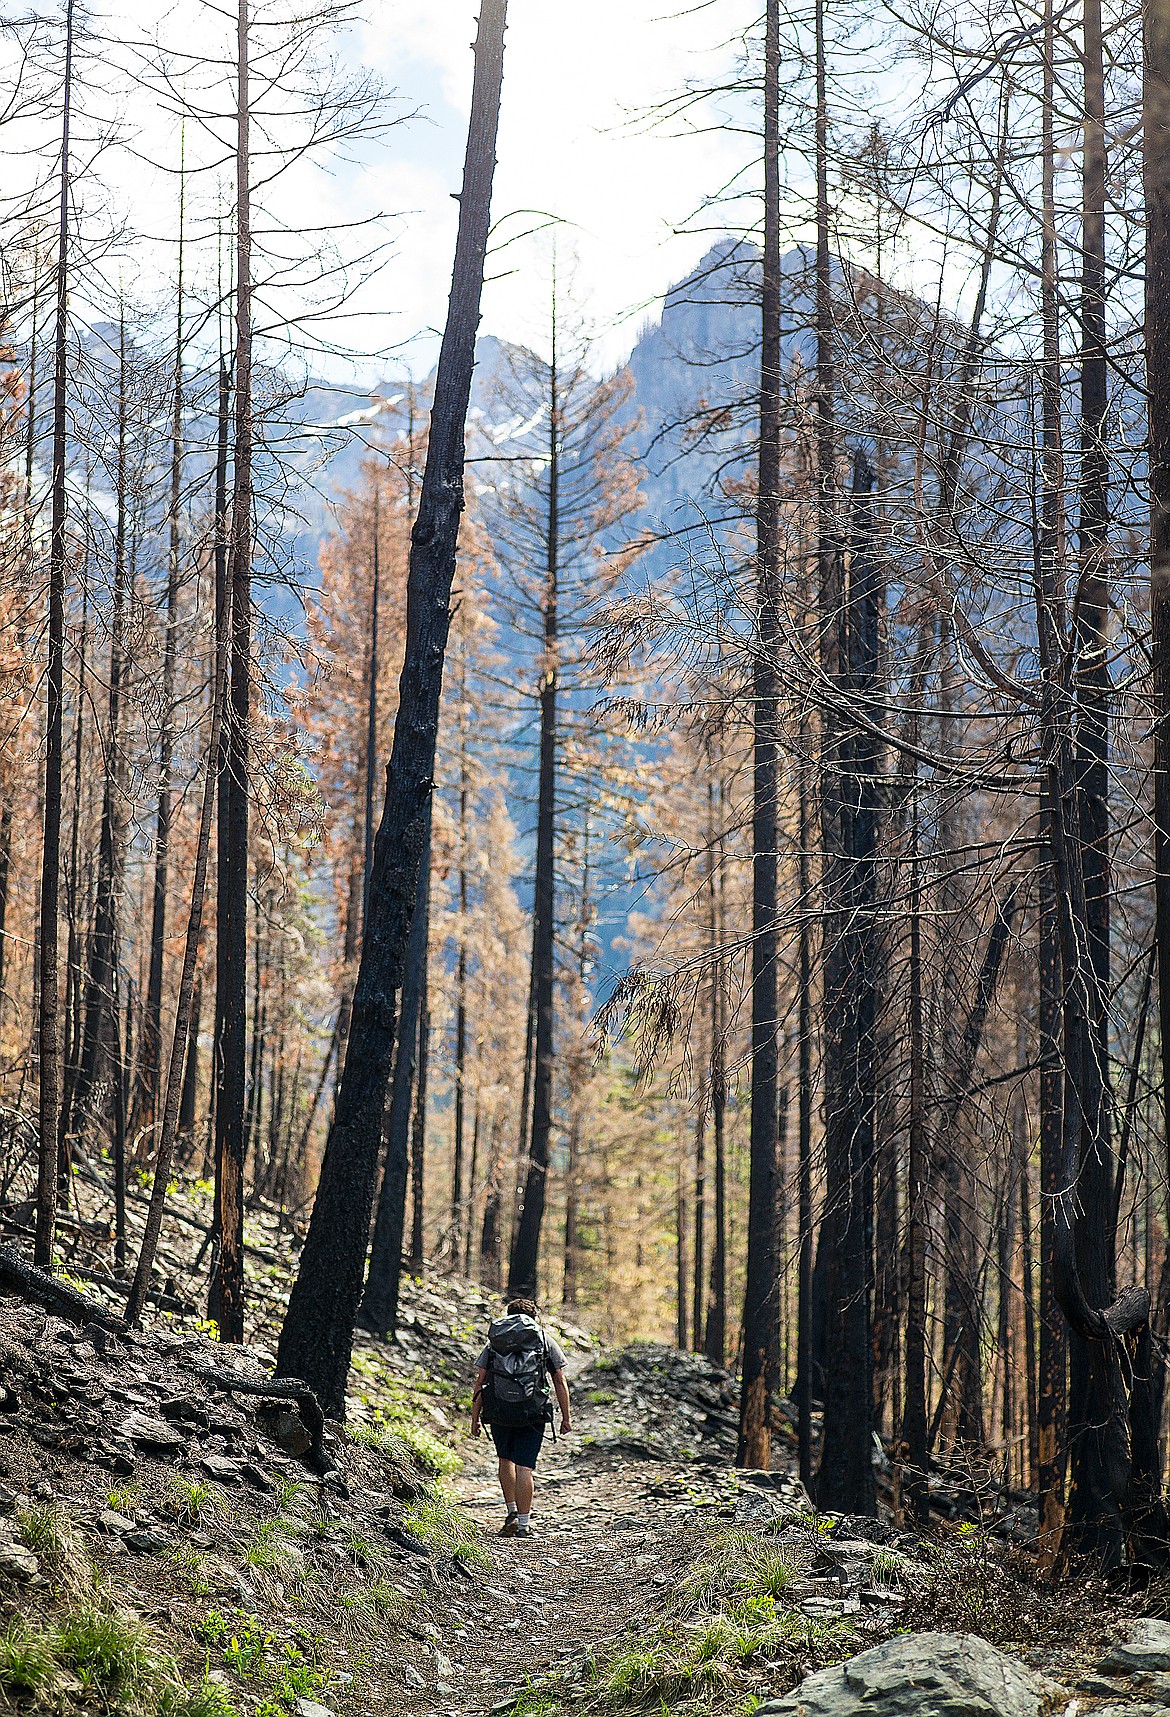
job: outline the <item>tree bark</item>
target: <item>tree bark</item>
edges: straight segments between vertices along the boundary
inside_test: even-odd
[[[475,52],[475,74],[450,308],[440,354],[420,506],[412,534],[407,600],[406,645],[384,811],[376,838],[370,900],[345,1060],[313,1213],[279,1344],[278,1370],[307,1381],[332,1416],[343,1416],[353,1328],[360,1297],[381,1136],[382,1114],[394,1047],[407,941],[418,890],[432,788],[443,662],[450,621],[450,600],[463,495],[464,434],[478,326],[499,110],[506,0],[482,0]]]
[[[1089,1301],[1106,1307],[1116,1293],[1112,1222],[1101,1217],[1113,1206],[1109,1074],[1110,894],[1109,726],[1112,689],[1108,658],[1109,575],[1107,542],[1109,461],[1105,432],[1107,365],[1105,318],[1105,227],[1106,169],[1103,53],[1100,0],[1083,0],[1084,138],[1082,169],[1082,237],[1080,406],[1079,585],[1075,606],[1075,654],[1077,818],[1088,942],[1087,1034],[1083,1053],[1094,1060],[1092,1111],[1083,1114],[1078,1178],[1083,1202],[1075,1220],[1078,1269]],[[1069,1486],[1067,1522],[1070,1543],[1099,1551],[1097,1524],[1109,1486],[1097,1424],[1092,1351],[1075,1329],[1069,1338]]]
[[[69,147],[72,100],[73,0],[66,0],[64,73],[63,77],[54,361],[54,394],[46,690],[46,733],[40,907],[37,955],[39,1112],[37,1201],[34,1258],[37,1265],[46,1269],[52,1264],[57,1206],[58,1132],[60,1077],[58,937],[63,741],[64,602],[67,570],[66,514],[67,378],[70,174]]]
[[[767,1470],[771,1462],[771,1410],[776,1368],[777,1283],[775,1227],[778,1122],[777,969],[777,665],[780,502],[779,497],[781,323],[779,201],[779,97],[780,53],[778,0],[767,0],[765,23],[764,102],[764,240],[762,261],[755,635],[752,668],[753,731],[750,1176],[739,1437],[736,1466]]]
[[[713,1233],[704,1350],[713,1363],[724,1365],[726,1354],[726,1303],[727,1247],[726,1148],[725,1135],[726,1089],[723,996],[724,992],[722,867],[723,861],[722,811],[723,807],[722,752],[720,748],[718,786],[709,786],[708,804],[713,855],[718,847],[718,861],[708,878],[708,932],[711,969],[711,1015],[712,1055],[710,1073],[710,1093],[714,1162]]]
[[[239,0],[237,12],[236,146],[236,273],[233,462],[229,564],[231,655],[224,763],[221,771],[217,881],[215,1207],[217,1245],[209,1292],[209,1317],[217,1323],[221,1342],[238,1343],[244,1339],[243,1206],[247,1141],[245,1107],[247,1055],[247,915],[248,911],[251,675],[251,566],[253,521],[252,270],[249,50],[250,28],[248,0]]]
[[[878,750],[870,735],[847,733],[848,714],[826,713],[825,766],[822,775],[822,817],[825,837],[824,950],[826,1230],[830,1245],[828,1351],[832,1361],[826,1368],[823,1441],[816,1491],[819,1505],[859,1513],[876,1513],[872,1454],[873,1420],[871,1290],[871,1236],[875,1102],[874,1031],[876,1020],[875,927]],[[839,632],[825,664],[831,681],[863,708],[877,696],[879,583],[873,512],[874,473],[864,452],[857,450],[853,470],[852,543],[847,591],[832,583],[837,605],[824,621]]]
[[[1170,1148],[1170,1006],[1170,0],[1148,0],[1143,10],[1144,40],[1143,120],[1146,223],[1145,346],[1149,434],[1150,508],[1150,634],[1154,703],[1153,789],[1156,934],[1161,1057],[1162,1124],[1163,1150]]]
[[[125,651],[125,615],[129,574],[128,557],[127,379],[125,314],[123,305],[120,322],[115,495],[114,557],[107,718],[95,907],[86,987],[80,1063],[74,1104],[80,1126],[92,1116],[98,1102],[109,1117],[115,1106],[121,1062],[117,974],[119,933],[124,867],[126,815],[123,758],[123,681],[127,666]],[[66,1181],[69,1169],[67,1156],[64,1166]]]
[[[386,1159],[374,1230],[368,1271],[358,1322],[385,1341],[395,1335],[405,1227],[411,1105],[416,1071],[429,924],[430,873],[430,831],[428,827],[420,868],[419,890],[408,941],[397,1047],[386,1128]]]
[[[530,1144],[521,1210],[509,1269],[509,1295],[535,1295],[551,1138],[555,1044],[555,928],[556,806],[558,751],[559,629],[559,492],[561,428],[557,362],[557,313],[554,299],[549,387],[549,453],[545,585],[543,612],[544,641],[540,691],[540,745],[533,932],[532,989],[534,1023],[533,1100]]]
[[[143,1130],[153,1130],[157,1119],[161,1065],[162,1005],[172,807],[176,658],[181,546],[180,517],[183,473],[184,319],[185,160],[181,147],[175,341],[172,392],[171,455],[168,512],[168,567],[165,622],[153,885],[148,979],[140,1055],[140,1112],[137,1120]]]

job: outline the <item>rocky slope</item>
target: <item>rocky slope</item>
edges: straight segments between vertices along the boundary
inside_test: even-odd
[[[878,1522],[815,1515],[789,1465],[770,1475],[734,1473],[734,1381],[706,1361],[652,1345],[603,1352],[586,1331],[564,1325],[576,1428],[541,1457],[533,1540],[503,1539],[491,1447],[464,1434],[472,1363],[495,1301],[471,1284],[443,1276],[404,1283],[401,1339],[389,1348],[358,1338],[346,1427],[315,1424],[310,1406],[272,1393],[273,1339],[295,1257],[295,1240],[272,1213],[249,1216],[250,1293],[262,1321],[250,1348],[222,1349],[194,1313],[192,1268],[204,1228],[195,1188],[178,1197],[152,1326],[141,1333],[116,1330],[119,1294],[78,1216],[72,1280],[107,1308],[100,1319],[57,1315],[14,1295],[0,1295],[0,1696],[10,1704],[84,1715],[116,1706],[134,1717],[433,1717],[602,1717],[611,1712],[743,1713],[761,1706],[781,1717],[917,1712],[946,1717],[1037,1717],[1040,1709],[1073,1717],[1143,1717],[1170,1704],[1170,1630],[1154,1619],[1170,1605],[1156,1588],[1126,1596],[1083,1581],[1054,1590],[1036,1585],[1026,1555],[968,1524],[924,1539]]]

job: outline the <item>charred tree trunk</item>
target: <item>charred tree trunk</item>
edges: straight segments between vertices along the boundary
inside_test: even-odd
[[[80,852],[80,830],[83,795],[83,744],[84,712],[88,697],[89,580],[86,573],[82,579],[82,607],[78,650],[77,687],[73,727],[73,769],[70,853],[66,887],[67,945],[66,993],[62,1045],[63,1054],[62,1083],[58,1140],[58,1197],[65,1196],[76,1124],[75,1101],[81,1052],[81,1002],[84,986],[80,921],[85,893],[82,884]]]
[[[553,1119],[553,1072],[554,1068],[556,799],[558,754],[559,623],[559,490],[561,429],[556,346],[556,312],[554,304],[552,353],[549,383],[549,452],[543,659],[540,690],[540,746],[532,960],[532,999],[534,1026],[533,1099],[530,1143],[521,1209],[510,1263],[509,1294],[535,1294]]]
[[[708,931],[711,968],[711,1018],[712,1052],[710,1075],[710,1096],[714,1160],[713,1233],[704,1346],[707,1357],[722,1366],[726,1357],[726,1285],[727,1263],[726,1152],[725,1128],[726,1092],[723,997],[724,993],[724,970],[720,951],[723,945],[722,888],[723,835],[722,830],[723,791],[720,754],[720,774],[717,793],[710,786],[708,801],[713,854],[718,846],[719,861],[708,878]]]
[[[1143,11],[1145,72],[1143,89],[1144,169],[1146,224],[1145,350],[1149,427],[1150,507],[1150,629],[1154,701],[1153,811],[1154,815],[1156,937],[1160,1036],[1163,1152],[1170,1151],[1170,781],[1170,0],[1149,0]]]
[[[797,1422],[799,1477],[811,1497],[813,1475],[812,1456],[813,1359],[812,1348],[813,1209],[812,1198],[812,1119],[813,1099],[812,1054],[812,812],[808,787],[807,723],[803,723],[798,772],[798,804],[800,919],[798,935],[798,1192]]]
[[[776,1373],[777,1283],[775,1227],[778,1122],[777,895],[777,664],[780,501],[779,497],[781,324],[779,202],[779,89],[780,55],[778,0],[768,0],[765,15],[764,111],[764,242],[762,262],[755,636],[752,672],[753,746],[750,1179],[739,1436],[736,1466],[768,1470],[771,1462],[771,1408]]]
[[[906,1233],[904,1262],[906,1317],[905,1352],[905,1380],[901,1440],[907,1471],[903,1480],[903,1494],[913,1521],[924,1526],[929,1519],[927,1366],[928,1350],[926,1266],[930,1154],[926,1125],[926,1084],[921,936],[921,882],[917,780],[911,788],[909,889],[910,917],[908,1028],[909,1089]]]
[[[1100,0],[1085,0],[1083,11],[1084,120],[1082,238],[1080,411],[1079,586],[1075,614],[1077,833],[1084,887],[1088,945],[1085,1041],[1081,1053],[1094,1062],[1089,1109],[1083,1114],[1078,1177],[1081,1201],[1074,1223],[1078,1273],[1091,1305],[1109,1306],[1116,1291],[1112,1225],[1113,1167],[1110,1136],[1109,1057],[1110,912],[1109,721],[1112,690],[1108,659],[1108,504],[1109,460],[1106,440],[1107,368],[1105,317],[1105,226],[1106,173],[1103,53]],[[1070,1333],[1068,1421],[1069,1491],[1066,1523],[1071,1544],[1096,1555],[1105,1550],[1097,1524],[1109,1510],[1110,1479],[1104,1464],[1108,1457],[1098,1429],[1100,1402],[1091,1347],[1074,1328]]]
[[[228,575],[231,589],[231,659],[224,764],[221,774],[217,884],[215,1187],[216,1252],[209,1292],[209,1316],[217,1323],[221,1342],[240,1343],[244,1336],[243,1213],[246,1146],[247,1000],[247,929],[249,862],[251,651],[252,460],[254,437],[252,386],[252,267],[249,54],[249,0],[239,0],[237,17],[236,158],[236,278],[232,500]]]
[[[822,1453],[817,1479],[817,1500],[823,1506],[860,1513],[876,1512],[872,1456],[873,1416],[870,1254],[875,1105],[874,1031],[876,1021],[875,926],[878,751],[868,733],[847,734],[848,712],[825,717],[829,737],[822,788],[822,812],[825,834],[825,1069],[826,1231],[830,1239],[828,1352],[833,1358],[826,1371]],[[848,698],[865,708],[877,694],[879,585],[873,514],[874,472],[860,449],[853,460],[852,543],[847,590],[836,589],[838,606],[828,623],[840,630],[828,660],[831,676]]]
[[[703,1346],[703,1311],[706,1295],[705,1218],[706,1192],[706,1136],[709,1101],[709,1080],[700,1079],[695,1120],[693,1197],[694,1213],[692,1304],[691,1331],[694,1351],[701,1351]]]
[[[122,741],[125,659],[125,614],[129,573],[128,556],[127,380],[124,306],[120,322],[114,548],[107,720],[95,909],[85,996],[84,1023],[78,1080],[74,1103],[80,1126],[100,1110],[112,1120],[121,1072],[121,1033],[117,992],[117,971],[124,862],[126,816]]]
[[[181,1143],[180,1161],[188,1160],[193,1151],[196,1123],[199,1070],[198,1044],[202,1009],[202,977],[196,983],[192,1004],[187,1055],[178,1122],[178,1136]]]
[[[1041,858],[1039,947],[1040,1175],[1040,1276],[1037,1435],[1038,1486],[1040,1499],[1039,1539],[1041,1567],[1051,1568],[1058,1554],[1063,1533],[1065,1500],[1067,1333],[1055,1291],[1054,1269],[1056,1204],[1061,1197],[1062,1070],[1060,1036],[1060,954],[1057,936],[1055,890],[1050,855]]]
[[[430,876],[430,830],[428,826],[420,867],[419,891],[410,930],[402,994],[401,1017],[389,1108],[386,1123],[386,1159],[373,1236],[369,1266],[358,1322],[385,1341],[395,1335],[405,1227],[411,1109],[418,1055],[429,924]]]
[[[463,491],[465,422],[475,353],[498,122],[506,0],[482,0],[476,46],[476,65],[450,308],[438,365],[426,466],[411,545],[405,655],[384,810],[375,846],[370,902],[345,1061],[313,1212],[278,1349],[278,1370],[306,1380],[330,1415],[343,1415],[354,1321],[360,1300],[386,1093],[394,1048],[407,942],[418,890],[432,788],[443,662],[450,621],[450,600]]]
[[[153,1131],[157,1118],[161,1064],[162,1004],[172,810],[172,782],[174,737],[176,658],[181,542],[180,518],[183,467],[184,351],[183,295],[184,291],[185,164],[181,154],[175,344],[172,390],[171,458],[168,515],[168,567],[164,639],[162,690],[149,967],[140,1056],[140,1110],[137,1123],[143,1131]]]
[[[1065,1512],[1067,1333],[1060,1309],[1056,1273],[1057,1205],[1068,1193],[1062,1177],[1065,1086],[1062,1047],[1063,988],[1054,859],[1053,806],[1042,799],[1043,856],[1040,883],[1040,1102],[1041,1258],[1038,1428],[1041,1568],[1051,1568],[1060,1551]],[[1041,307],[1043,324],[1043,352],[1040,377],[1041,434],[1040,498],[1035,575],[1044,638],[1056,626],[1056,569],[1062,553],[1062,458],[1053,117],[1055,31],[1052,0],[1045,0],[1043,20],[1042,209]],[[1051,639],[1047,653],[1056,655],[1060,645]]]
[[[67,381],[70,174],[69,145],[72,100],[73,0],[67,0],[65,16],[65,56],[62,105],[55,333],[54,338],[54,397],[46,688],[46,736],[39,927],[37,948],[39,1113],[37,1202],[34,1262],[44,1269],[52,1264],[57,1208],[58,1128],[60,1093],[59,987],[58,945],[63,745],[64,604],[67,569],[66,513]]]

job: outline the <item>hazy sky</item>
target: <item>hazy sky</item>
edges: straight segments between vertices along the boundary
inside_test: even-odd
[[[590,0],[586,6],[559,0],[510,0],[502,117],[493,213],[501,239],[532,224],[516,211],[542,209],[567,223],[557,247],[576,253],[577,293],[596,322],[608,359],[624,356],[647,312],[653,313],[665,290],[703,254],[711,239],[697,232],[675,237],[673,231],[734,172],[751,146],[729,131],[680,139],[677,122],[654,129],[639,116],[695,79],[718,84],[735,65],[734,34],[755,17],[745,0],[713,0],[676,9],[671,0]],[[394,312],[395,338],[440,323],[446,307],[456,210],[471,79],[476,0],[371,0],[370,20],[360,37],[360,54],[422,112],[380,146],[359,194],[406,215],[394,258],[382,276],[387,308]],[[489,264],[495,278],[485,293],[483,329],[507,337],[536,340],[543,326],[547,299],[547,247],[531,240],[503,249]],[[414,351],[412,362],[427,361],[434,343]]]
[[[695,85],[719,86],[734,77],[745,31],[756,19],[756,0],[510,0],[493,216],[497,248],[490,258],[482,331],[539,345],[546,332],[551,241],[547,234],[509,243],[541,217],[564,223],[557,228],[558,272],[573,273],[577,305],[588,315],[605,362],[621,361],[669,286],[686,274],[725,227],[704,204],[751,162],[759,144],[720,122],[720,109],[654,121],[654,109]],[[109,316],[120,291],[172,314],[178,231],[179,122],[158,71],[165,62],[192,115],[186,127],[188,293],[213,303],[230,276],[235,5],[200,0],[89,0],[74,112],[74,195],[79,209],[79,252],[97,258],[85,280],[74,282],[75,309],[96,319]],[[373,352],[398,348],[381,367],[392,374],[407,363],[418,377],[433,364],[444,323],[465,144],[478,0],[359,0],[361,22],[335,40],[320,40],[318,53],[337,56],[342,71],[376,73],[408,117],[378,138],[355,144],[356,159],[302,159],[256,197],[273,255],[285,256],[286,234],[349,228],[340,248],[360,252],[373,241],[363,224],[380,212],[389,218],[380,235],[393,241],[376,277],[348,309],[355,313],[316,328],[326,348],[332,344]],[[58,122],[54,111],[28,122],[15,159],[30,176],[56,156]],[[255,0],[257,43],[280,41],[278,20],[297,0]],[[266,303],[278,330],[308,302],[293,286]],[[281,108],[274,132],[282,149],[295,148],[299,130]],[[287,250],[312,259],[328,239],[288,238]],[[60,50],[61,12],[50,4],[44,26]],[[324,353],[307,353],[311,368],[346,371]],[[95,247],[90,235],[121,230],[122,241]],[[263,95],[269,114],[294,95]],[[272,174],[270,159],[257,157],[255,177]],[[363,362],[359,378],[376,374],[379,366]]]

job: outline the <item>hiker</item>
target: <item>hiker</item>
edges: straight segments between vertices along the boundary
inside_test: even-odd
[[[472,1401],[471,1434],[478,1437],[482,1423],[489,1425],[499,1460],[499,1480],[507,1513],[501,1536],[530,1537],[534,1474],[546,1424],[552,1423],[549,1377],[559,1406],[562,1435],[571,1431],[571,1407],[564,1374],[566,1358],[558,1343],[540,1327],[536,1304],[526,1297],[509,1300],[505,1314],[491,1323],[487,1343],[479,1356]]]

